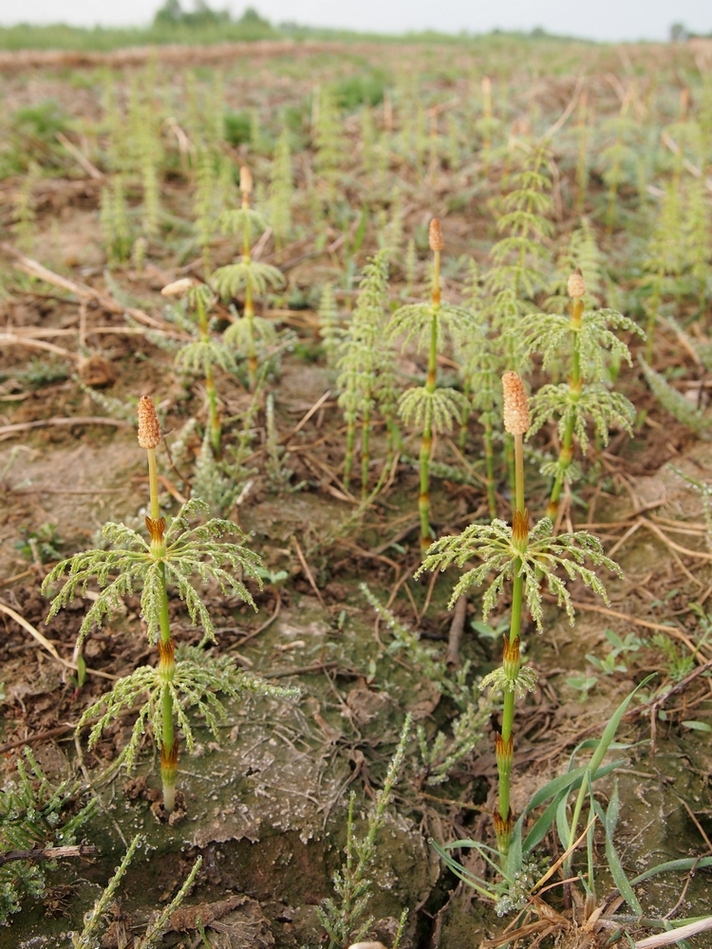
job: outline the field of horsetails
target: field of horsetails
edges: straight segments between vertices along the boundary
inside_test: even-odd
[[[712,40],[620,46],[497,34],[469,39],[282,41],[84,52],[0,52],[0,746],[0,947],[346,949],[705,947],[712,936],[712,447]]]

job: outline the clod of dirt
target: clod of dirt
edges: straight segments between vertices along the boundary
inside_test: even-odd
[[[167,824],[172,827],[179,823],[185,817],[187,813],[185,798],[181,791],[177,791],[175,797],[175,806],[172,812],[167,812],[164,807],[162,800],[154,800],[150,809],[154,817],[159,824]]]
[[[114,365],[106,358],[98,354],[92,354],[89,358],[81,362],[79,369],[79,374],[84,384],[92,388],[106,388],[112,385],[116,380],[116,371]]]

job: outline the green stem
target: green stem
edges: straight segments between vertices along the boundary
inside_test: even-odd
[[[428,414],[423,430],[420,453],[420,477],[419,510],[421,526],[421,547],[424,551],[430,544],[432,536],[430,524],[430,462],[432,450],[433,428],[430,414]],[[440,304],[440,251],[434,249],[431,333],[429,352],[428,369],[425,388],[429,395],[434,394],[437,384],[437,359],[438,315]]]
[[[257,372],[257,360],[254,335],[254,317],[253,290],[249,268],[251,257],[249,237],[249,231],[246,226],[243,239],[243,261],[246,265],[245,298],[244,317],[247,321],[248,353],[248,374],[250,391],[254,391],[256,386]],[[243,198],[243,206],[247,206],[247,197],[246,194]]]
[[[221,449],[221,424],[219,414],[218,402],[212,365],[206,361],[205,370],[205,382],[208,401],[210,437],[212,448],[216,457],[220,457]],[[198,296],[197,309],[200,336],[203,343],[209,342],[209,333],[208,322],[204,302]]]
[[[175,805],[175,792],[178,750],[174,727],[174,715],[173,700],[169,685],[175,675],[174,643],[171,635],[164,563],[159,563],[160,601],[159,625],[160,629],[158,673],[163,682],[161,705],[161,773],[163,789],[163,801],[166,812],[171,813]]]
[[[502,447],[504,464],[507,471],[510,491],[513,497],[516,492],[516,479],[514,455],[512,438],[511,434],[505,431],[503,434],[503,440]]]
[[[463,388],[464,403],[460,419],[459,447],[463,453],[466,447],[468,429],[468,423],[470,415],[470,405],[471,387],[468,379]]]
[[[484,439],[485,461],[488,503],[489,514],[492,519],[497,518],[497,507],[495,487],[494,464],[493,430],[491,422],[487,421],[484,424]]]
[[[564,440],[559,455],[557,472],[555,478],[547,507],[547,516],[554,520],[556,519],[558,513],[560,497],[562,492],[567,470],[570,466],[573,456],[572,435],[573,437],[573,420],[571,424],[567,424]]]
[[[160,516],[158,494],[157,468],[154,449],[148,448],[149,483],[151,516],[147,521],[151,537],[150,554],[158,566],[159,592],[159,625],[160,633],[158,645],[159,655],[158,673],[164,684],[162,689],[161,750],[161,772],[165,810],[169,813],[174,809],[178,749],[174,729],[172,696],[168,685],[175,675],[174,643],[171,635],[165,567],[166,546],[165,539],[165,520]]]
[[[430,498],[429,489],[430,477],[429,466],[432,447],[432,436],[431,427],[428,423],[423,430],[419,460],[420,466],[419,510],[421,530],[421,547],[424,551],[429,547],[432,538],[430,524]]]
[[[660,270],[656,275],[656,279],[653,285],[653,292],[648,303],[648,316],[646,328],[647,339],[646,344],[646,361],[651,365],[653,356],[654,331],[660,302],[660,293],[663,276],[663,274]]]
[[[396,454],[400,453],[402,449],[402,440],[399,427],[396,420],[393,409],[389,408],[385,413],[386,424],[387,428],[388,450],[388,455],[390,460]]]
[[[513,739],[515,692],[507,687],[504,692],[501,732],[496,741],[496,754],[499,784],[498,805],[498,819],[495,823],[498,845],[502,858],[506,858],[511,838],[512,824],[510,808],[511,771],[513,760]],[[522,559],[516,558],[513,563],[513,580],[511,613],[509,634],[504,645],[503,667],[508,679],[515,683],[520,667],[519,652],[524,596],[524,579],[522,573]],[[512,539],[518,549],[525,549],[528,542],[528,516],[525,508],[524,491],[523,437],[519,434],[513,436],[515,480],[515,507],[513,516]]]
[[[362,499],[367,498],[370,457],[370,395],[366,398],[362,424],[361,458],[362,492]]]
[[[510,746],[513,732],[515,693],[507,689],[504,694],[501,734],[501,743],[506,748],[504,767],[498,759],[499,783],[499,794],[498,809],[499,815],[503,822],[508,822],[510,811],[510,778],[512,750]],[[513,565],[514,572],[511,616],[508,643],[511,647],[520,637],[523,603],[523,591],[524,583],[523,578],[520,574],[521,568],[521,560],[517,559]],[[503,855],[507,853],[508,843]]]
[[[249,387],[250,391],[254,391],[256,387],[258,360],[257,359],[254,332],[254,313],[252,287],[250,276],[248,276],[246,281],[245,292],[245,300],[244,317],[247,321],[248,335],[248,369]]]
[[[206,376],[205,378],[209,412],[210,439],[215,458],[219,458],[221,454],[221,425],[216,391],[212,367],[206,367]]]
[[[557,517],[560,498],[567,472],[573,460],[574,448],[573,440],[574,438],[575,414],[572,412],[567,422],[557,464],[557,471],[547,507],[547,514],[553,521]],[[573,337],[572,368],[571,375],[569,379],[569,399],[573,404],[580,400],[583,383],[580,363],[579,340],[579,333],[584,307],[583,298],[576,298],[571,305],[571,329]]]
[[[343,483],[347,490],[349,489],[353,463],[353,457],[355,441],[355,437],[356,421],[355,417],[348,417],[347,422],[346,449],[345,453],[344,466]]]

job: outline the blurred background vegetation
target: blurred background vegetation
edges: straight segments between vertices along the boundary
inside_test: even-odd
[[[288,39],[375,40],[392,41],[399,38],[415,41],[444,41],[457,42],[470,41],[475,38],[473,34],[465,33],[454,35],[430,30],[396,37],[331,28],[306,26],[290,21],[274,25],[252,7],[247,7],[239,18],[234,18],[227,8],[215,9],[203,0],[194,0],[192,10],[184,9],[180,0],[166,0],[148,26],[126,27],[79,27],[62,24],[34,25],[24,23],[0,28],[0,50],[45,49],[107,51],[129,46],[158,45],[178,43],[203,44]],[[682,23],[671,25],[670,35],[671,41],[681,41],[693,36]],[[540,27],[520,36],[538,41],[544,38],[566,40],[571,37],[551,35]],[[494,30],[494,36],[502,31]]]

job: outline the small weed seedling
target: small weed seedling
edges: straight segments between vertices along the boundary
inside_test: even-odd
[[[45,870],[55,868],[57,858],[81,855],[82,848],[74,846],[78,830],[92,814],[95,804],[94,800],[77,810],[75,803],[79,795],[78,787],[66,780],[56,784],[52,783],[36,761],[30,750],[27,746],[24,751],[24,758],[17,761],[17,776],[6,783],[0,798],[0,925],[6,924],[9,915],[20,911],[23,898],[26,894],[36,898],[43,895],[46,885]]]
[[[364,582],[359,586],[362,593],[393,636],[393,640],[387,647],[387,654],[402,657],[417,674],[434,684],[442,695],[451,699],[458,711],[447,731],[437,730],[434,735],[421,724],[417,725],[416,732],[422,765],[418,781],[433,787],[449,780],[456,765],[479,745],[492,710],[488,699],[479,695],[478,685],[467,682],[471,669],[469,661],[462,664],[453,675],[437,648],[421,642],[419,634],[411,630],[377,599]]]
[[[250,690],[280,697],[295,692],[271,686],[258,677],[239,670],[228,656],[213,658],[199,648],[184,648],[178,658],[170,627],[168,589],[175,588],[186,606],[192,623],[204,628],[204,640],[216,642],[214,627],[208,610],[195,585],[196,576],[204,585],[213,580],[225,596],[235,596],[254,606],[254,600],[240,577],[251,578],[261,586],[258,570],[264,567],[260,557],[244,544],[244,535],[233,522],[214,518],[201,526],[191,527],[188,519],[205,511],[205,505],[196,499],[186,502],[167,528],[159,508],[157,468],[155,450],[161,438],[159,424],[151,397],[142,397],[138,409],[138,441],[148,454],[150,513],[145,519],[151,542],[122,524],[107,523],[102,534],[114,544],[111,550],[88,550],[58,564],[47,576],[41,590],[45,592],[66,575],[67,579],[51,604],[48,620],[71,603],[78,591],[83,595],[93,579],[102,590],[83,620],[78,637],[78,648],[91,629],[120,607],[122,597],[141,587],[141,607],[149,642],[157,646],[159,659],[157,667],[144,666],[116,682],[113,690],[83,712],[78,728],[93,721],[89,742],[93,747],[104,729],[125,710],[141,702],[130,740],[123,754],[127,768],[131,768],[148,722],[160,751],[164,809],[169,813],[174,810],[178,749],[176,722],[190,751],[195,745],[187,710],[195,706],[218,740],[218,725],[227,715],[218,693],[233,697]],[[231,543],[222,539],[225,534],[237,535],[239,543]]]
[[[144,842],[139,834],[132,840],[119,866],[90,911],[85,914],[83,932],[73,934],[72,949],[93,949],[97,945],[96,938],[101,929],[106,927],[106,917],[115,898],[118,888],[130,865],[137,851]],[[149,924],[143,936],[135,939],[132,943],[133,949],[155,949],[170,924],[171,917],[181,905],[191,889],[202,865],[202,857],[198,856],[186,879],[174,897]],[[102,941],[102,945],[106,944],[107,936]]]
[[[374,884],[371,876],[376,856],[376,836],[384,822],[387,808],[402,767],[412,720],[409,714],[404,723],[396,751],[388,769],[383,788],[379,791],[367,820],[367,831],[363,838],[357,838],[354,822],[355,794],[350,796],[347,820],[345,852],[345,862],[341,870],[334,874],[335,898],[326,898],[317,910],[318,917],[329,938],[328,949],[339,949],[351,942],[358,943],[363,939],[373,921],[373,917],[365,916],[373,893]],[[395,949],[400,941],[407,911],[403,911],[394,945]]]

